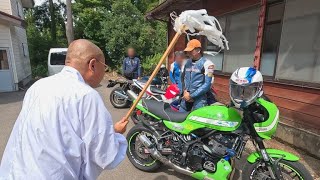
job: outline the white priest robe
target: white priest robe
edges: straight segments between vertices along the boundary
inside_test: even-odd
[[[1,162],[0,171],[0,179],[18,180],[22,179],[39,180],[49,180],[96,179],[103,169],[111,169],[116,167],[125,157],[127,147],[127,143],[124,136],[114,132],[113,124],[110,113],[106,109],[102,100],[98,92],[85,83],[81,75],[76,69],[66,66],[61,72],[53,76],[39,80],[33,85],[29,89],[26,93],[23,103],[22,109],[16,121],[7,145]]]

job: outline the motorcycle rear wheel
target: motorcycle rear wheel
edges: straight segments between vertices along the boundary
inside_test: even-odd
[[[313,179],[311,175],[308,171],[304,166],[304,165],[299,162],[293,162],[284,160],[280,160],[279,163],[284,180],[311,180]],[[261,179],[266,179],[271,180],[270,174],[266,167],[261,166],[262,164],[259,160],[255,163],[251,164],[247,162],[243,171],[242,175],[242,179],[252,180]]]
[[[118,88],[115,88],[111,91],[110,96],[110,101],[112,105],[116,108],[125,108],[129,107],[130,103],[131,103],[130,101],[120,97],[115,94],[116,91],[120,92],[124,92],[122,88],[120,87],[116,87]]]
[[[138,169],[147,172],[153,172],[157,170],[161,165],[161,162],[153,158],[150,154],[146,153],[146,151],[144,147],[141,142],[139,143],[138,135],[142,133],[146,135],[152,142],[153,140],[152,135],[152,131],[151,131],[140,124],[138,124],[135,126],[128,132],[127,137],[128,145],[127,156],[130,162]]]

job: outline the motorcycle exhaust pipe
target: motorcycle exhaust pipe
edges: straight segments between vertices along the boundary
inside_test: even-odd
[[[126,95],[121,93],[121,92],[116,91],[113,93],[120,97],[125,99],[129,99],[130,98]]]
[[[137,99],[138,96],[131,90],[127,90],[127,92],[126,92],[131,100],[133,100]]]
[[[153,146],[152,142],[144,135],[139,135],[138,137],[139,139],[148,150],[152,157],[158,160],[164,164],[172,168],[176,171],[183,174],[190,176],[194,173],[193,172],[189,170],[182,168],[174,164],[169,160],[166,157],[162,156],[160,152],[154,147]]]

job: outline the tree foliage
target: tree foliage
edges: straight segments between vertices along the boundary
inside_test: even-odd
[[[28,25],[27,30],[28,44],[33,76],[46,76],[48,53],[50,48],[59,47],[66,47],[66,42],[64,21],[64,17],[62,16],[64,8],[64,4],[54,4],[55,20],[55,33],[56,39],[53,38],[51,28],[52,27],[49,9],[49,3],[47,2],[39,6],[34,7],[33,9],[29,9],[25,11],[25,19]]]
[[[126,54],[126,49],[129,47],[134,47],[141,58],[143,63],[148,63],[143,61],[146,57],[163,51],[166,44],[166,31],[165,24],[158,22],[150,22],[145,20],[144,15],[146,10],[150,9],[150,5],[156,5],[157,0],[138,0],[134,1],[126,0],[116,1],[94,0],[81,0],[74,3],[75,16],[76,34],[78,38],[85,38],[93,40],[98,46],[104,50],[110,65],[118,68]]]
[[[145,21],[144,14],[158,4],[158,0],[75,0],[72,6],[74,21],[74,27],[75,39],[83,38],[91,40],[103,50],[106,56],[108,64],[115,68],[121,66],[121,63],[126,54],[126,48],[131,47],[136,48],[137,53],[141,58],[143,63],[149,63],[146,58],[157,57],[164,51],[166,44],[166,24],[161,22],[151,21]],[[28,24],[27,30],[30,53],[31,64],[35,67],[39,65],[46,65],[48,52],[50,48],[57,47],[67,47],[67,42],[65,34],[66,31],[65,24],[66,19],[65,14],[65,4],[61,3],[54,3],[54,21],[52,21],[50,14],[49,2],[48,1],[39,6],[37,6],[32,9],[26,11],[26,20]],[[56,34],[52,34],[52,24],[55,28]],[[146,64],[142,66],[149,67]],[[38,67],[37,69],[44,69]]]

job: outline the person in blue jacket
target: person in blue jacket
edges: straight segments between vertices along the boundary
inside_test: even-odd
[[[183,78],[183,84],[184,90],[183,95],[183,99],[181,102],[179,110],[181,112],[194,110],[207,105],[208,94],[211,90],[212,79],[213,77],[214,65],[211,61],[204,58],[202,53],[200,41],[194,39],[189,41],[184,51],[187,52],[188,56],[191,57],[187,61],[184,67]]]
[[[140,59],[137,57],[136,56],[134,48],[128,48],[127,55],[127,57],[123,60],[122,73],[124,77],[130,80],[135,79],[140,79],[141,75],[141,68]]]
[[[184,51],[177,51],[173,54],[175,54],[175,61],[171,64],[169,76],[172,84],[177,84],[177,85],[179,89],[181,94],[183,92],[181,78],[181,74],[183,69],[184,63],[186,57]]]

